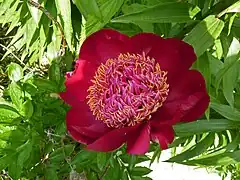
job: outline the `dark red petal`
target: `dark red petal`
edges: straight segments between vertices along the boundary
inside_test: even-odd
[[[163,125],[165,126],[151,126],[151,137],[152,141],[158,142],[160,145],[162,150],[166,149],[168,148],[168,144],[172,143],[174,139],[174,131],[172,127],[173,126],[167,125]]]
[[[170,82],[176,75],[178,78],[179,73],[189,69],[193,63],[196,59],[196,54],[195,56],[194,49],[190,45],[180,40],[171,38],[167,39],[164,39],[159,36],[149,33],[141,33],[134,36],[129,40],[128,46],[130,53],[137,53],[142,54],[143,52],[148,56],[155,59],[160,65],[161,69],[165,71],[168,71],[168,78]]]
[[[89,144],[93,142],[94,140],[89,137],[83,135],[74,129],[73,130],[70,126],[70,128],[68,128],[68,131],[72,138],[78,142],[87,145],[85,144]]]
[[[150,144],[150,127],[149,123],[145,123],[147,124],[142,124],[136,131],[129,135],[128,139],[127,140],[127,152],[130,154],[134,154],[138,155],[145,154],[147,152],[148,152]]]
[[[84,42],[80,50],[79,58],[87,60],[98,64],[104,62],[108,59],[111,58],[116,57],[121,53],[125,52],[125,47],[124,43],[129,39],[129,37],[114,30],[108,29],[103,29],[89,36]]]
[[[208,96],[204,93],[198,92],[200,93],[196,93],[188,97],[187,100],[182,103],[176,115],[176,117],[178,116],[181,121],[184,122],[188,122],[196,120],[202,116],[208,107],[210,100],[209,96]]]
[[[136,126],[132,127],[126,127],[119,129],[114,129],[109,132],[105,134],[101,137],[91,144],[90,143],[87,147],[87,149],[97,151],[105,152],[112,151],[118,148],[124,144],[127,141],[129,133],[133,132],[139,126]]]
[[[91,110],[90,112],[89,106],[84,102],[80,102],[82,103],[79,103],[78,107],[72,107],[67,113],[66,119],[67,123],[67,126],[70,125],[72,126],[73,125],[81,127],[93,125],[92,124],[99,121],[96,121],[94,115],[93,117]]]
[[[200,72],[195,70],[189,70],[186,72],[181,73],[183,74],[179,74],[178,79],[177,77],[175,82],[169,85],[169,90],[170,90],[169,94],[167,98],[167,102],[176,101],[176,100],[185,98],[187,96],[192,94],[196,92],[202,92],[206,93],[205,79],[204,78]]]
[[[174,124],[180,121],[192,121],[197,119],[201,117],[208,106],[210,100],[205,87],[205,81],[203,77],[200,72],[194,70],[190,70],[185,72],[182,76],[177,79],[179,80],[174,83],[170,84],[170,90],[166,102],[164,102],[162,107],[153,115],[152,120],[157,124]]]
[[[85,60],[78,60],[76,63],[75,69],[73,73],[67,75],[65,83],[66,89],[66,91],[61,93],[60,94],[61,98],[67,103],[72,106],[78,106],[78,105],[80,102],[85,100],[87,95],[88,95],[87,90],[91,84],[91,80],[94,76],[95,72],[97,68],[96,64],[93,63]]]
[[[144,54],[153,58],[156,58],[152,53],[154,49],[158,49],[158,54],[162,53],[161,51],[161,47],[162,47],[165,41],[164,39],[157,35],[150,33],[140,33],[136,35],[131,37],[128,42],[127,44],[129,51],[129,53],[134,53],[139,54],[146,53]]]
[[[79,142],[86,144],[92,143],[94,140],[110,130],[103,122],[96,120],[95,119],[89,109],[87,105],[83,103],[81,103],[81,105],[77,107],[79,108],[72,107],[67,113],[66,122],[68,131],[72,136],[73,138]]]
[[[87,135],[87,136],[95,139],[110,131],[111,129],[106,126],[106,124],[101,121],[97,120],[96,120],[97,122],[96,123],[91,125],[87,127],[79,127],[78,129],[82,134]]]

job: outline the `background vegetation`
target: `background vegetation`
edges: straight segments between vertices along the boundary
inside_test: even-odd
[[[61,101],[56,93],[64,90],[64,75],[66,71],[71,71],[78,53],[81,44],[88,35],[105,27],[115,29],[130,36],[142,32],[151,32],[166,38],[173,37],[182,39],[193,46],[198,57],[197,61],[192,68],[200,70],[206,79],[208,91],[211,97],[211,103],[203,118],[195,122],[175,125],[176,140],[170,145],[172,152],[172,157],[167,161],[209,168],[217,170],[224,180],[229,172],[233,180],[240,179],[240,131],[240,13],[240,1],[232,0],[37,0],[0,0],[0,141],[0,179],[44,179],[55,180],[59,179],[118,180],[148,180],[147,174],[152,171],[147,167],[142,167],[137,164],[146,161],[152,162],[160,158],[161,151],[156,143],[151,145],[151,156],[131,156],[125,153],[125,147],[111,153],[100,153],[84,151],[82,145],[73,141],[66,132],[65,121],[65,114],[69,107]]]

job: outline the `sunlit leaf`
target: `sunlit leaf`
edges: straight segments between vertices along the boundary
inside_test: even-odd
[[[220,34],[224,26],[224,22],[221,20],[214,17],[216,16],[211,15],[205,18],[205,19],[195,26],[193,30],[184,38],[184,41],[192,45],[198,57],[200,57],[209,47],[213,45],[215,40]]]
[[[14,63],[12,63],[8,65],[8,75],[9,79],[15,82],[16,82],[23,78],[23,71],[22,67],[18,64]]]
[[[223,76],[223,92],[225,97],[229,104],[233,107],[234,103],[234,98],[233,91],[235,87],[237,80],[238,80],[239,68],[236,64],[234,65],[234,62],[236,62],[240,56],[239,51],[240,53],[240,45],[239,41],[235,38],[233,38],[233,40],[230,46],[226,57],[224,61],[224,68],[227,67],[229,67],[226,72]],[[222,70],[220,70],[218,77],[217,75],[217,82],[218,84],[221,79],[221,76],[222,74],[219,74]],[[230,68],[228,65],[230,64],[233,64]]]
[[[10,105],[3,103],[0,102],[0,115],[1,113],[0,119],[0,123],[11,123],[12,121],[13,120],[20,116],[18,113],[18,111],[13,107],[9,104]]]
[[[226,130],[230,129],[234,129],[238,127],[237,124],[232,121],[231,121],[224,119],[213,119],[209,120],[200,120],[193,122],[188,123],[180,124],[175,125],[174,128],[176,134],[181,137],[184,136],[189,136],[202,133],[209,132],[217,132]]]
[[[183,3],[179,2],[180,3],[164,3],[150,7],[139,12],[129,14],[114,18],[112,21],[113,22],[130,23],[134,21],[143,22],[159,23],[178,22],[178,23],[190,21],[199,11],[199,8],[195,8],[187,3]]]
[[[103,18],[103,20],[101,21],[93,16],[90,16],[87,21],[86,24],[86,33],[85,35],[87,36],[99,30],[105,26],[107,24],[120,8],[122,5],[124,1],[125,0],[107,0],[100,6],[100,10],[102,14]]]
[[[238,150],[239,151],[229,152],[225,152],[217,155],[204,158],[201,158],[193,160],[188,161],[185,163],[183,164],[190,165],[203,165],[212,166],[223,165],[234,164],[240,162],[240,151]]]
[[[67,43],[69,47],[72,52],[74,51],[72,43],[72,39],[73,31],[72,27],[71,12],[71,4],[70,0],[55,0],[57,9],[60,16],[60,19],[62,23],[64,31],[64,33]]]
[[[9,94],[13,103],[20,109],[22,104],[22,90],[21,85],[20,87],[17,83],[13,82],[9,85]]]
[[[167,162],[178,162],[180,163],[194,157],[199,155],[206,151],[207,149],[208,148],[213,144],[215,137],[213,133],[209,133],[211,134],[206,135],[202,140],[189,149],[180,154],[177,155],[167,160]]]
[[[236,2],[224,10],[220,13],[219,12],[218,17],[220,17],[224,15],[226,13],[236,12],[240,12],[240,1],[238,1]]]

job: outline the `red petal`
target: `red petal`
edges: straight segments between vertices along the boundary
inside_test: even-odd
[[[129,48],[131,53],[137,53],[142,54],[144,51],[147,56],[148,56],[155,59],[159,63],[162,70],[168,71],[168,80],[170,81],[175,77],[179,75],[178,73],[189,69],[193,63],[196,59],[196,54],[195,56],[194,49],[190,45],[180,40],[171,38],[169,39],[164,39],[157,35],[156,35],[149,33],[141,33],[137,35],[132,37],[131,38],[128,44],[128,48]]]
[[[153,115],[152,121],[157,121],[153,123],[160,124],[174,124],[180,121],[192,121],[197,119],[201,117],[207,108],[210,100],[205,87],[205,81],[202,75],[197,71],[193,70],[185,72],[182,76],[177,79],[179,80],[169,86],[170,90],[166,102],[164,102],[162,107]]]
[[[177,114],[176,115],[177,118],[177,115],[180,120],[181,118],[181,121],[188,122],[196,120],[202,116],[208,107],[210,100],[209,96],[208,96],[204,93],[198,92],[200,93],[196,93],[188,97],[187,100],[182,103],[179,109]]]
[[[87,60],[98,64],[104,62],[108,59],[111,58],[116,57],[121,53],[125,52],[125,47],[124,43],[129,39],[129,37],[114,30],[108,29],[103,29],[89,36],[84,42],[80,50],[79,58]]]
[[[119,129],[114,129],[111,131],[105,134],[94,142],[93,143],[88,145],[87,148],[87,149],[97,151],[105,152],[112,151],[118,148],[124,144],[127,140],[129,137],[129,133],[133,132],[138,126],[133,126],[135,127],[126,127]]]
[[[96,120],[95,119],[89,109],[87,105],[83,103],[80,104],[82,105],[77,108],[71,108],[67,113],[66,122],[68,131],[72,136],[73,138],[79,142],[86,144],[92,143],[97,138],[110,130],[103,122]]]
[[[191,94],[197,92],[202,92],[206,93],[206,89],[205,82],[204,78],[201,73],[195,70],[190,70],[188,71],[183,73],[179,75],[179,76],[173,83],[169,85],[169,89],[170,91],[167,100],[168,102],[175,101],[179,99],[182,99]]]
[[[139,155],[144,154],[147,152],[148,152],[150,144],[150,127],[148,122],[147,124],[143,124],[132,134],[128,137],[127,144],[127,152],[130,154],[135,154]]]
[[[153,58],[155,58],[154,54],[152,54],[153,50],[156,49],[158,50],[158,54],[162,53],[161,50],[161,45],[162,47],[165,41],[165,40],[159,36],[151,33],[139,33],[138,35],[132,36],[127,44],[128,48],[130,53],[134,53],[139,54],[146,53],[144,54]]]
[[[87,90],[91,84],[91,80],[94,76],[95,72],[97,68],[96,64],[89,62],[85,60],[78,60],[76,63],[75,69],[73,73],[71,75],[69,74],[67,75],[65,83],[66,89],[66,91],[61,93],[60,94],[61,98],[67,103],[72,106],[78,106],[78,105],[80,102],[85,100],[87,95],[88,95]]]
[[[165,125],[163,126],[151,126],[151,135],[152,141],[157,141],[160,145],[162,150],[166,149],[168,148],[168,144],[172,143],[174,139],[174,131],[172,127],[173,126]]]

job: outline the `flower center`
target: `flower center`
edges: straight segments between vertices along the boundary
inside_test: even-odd
[[[117,128],[132,126],[150,119],[152,113],[157,111],[158,108],[162,106],[163,102],[166,100],[169,90],[169,86],[167,83],[167,72],[160,69],[160,65],[152,58],[137,54],[131,54],[121,54],[116,58],[107,60],[105,64],[100,65],[97,70],[94,78],[92,81],[93,85],[88,88],[89,95],[87,97],[90,109],[96,117],[97,120],[102,120],[108,127]]]

